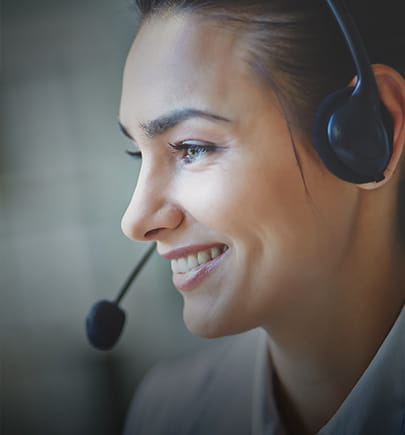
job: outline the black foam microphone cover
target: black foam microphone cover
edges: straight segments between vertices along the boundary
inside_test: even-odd
[[[114,301],[101,300],[94,305],[90,311],[86,319],[86,331],[89,342],[96,348],[100,350],[109,350],[115,345],[119,338],[123,329],[126,317],[125,313],[119,306],[120,302],[126,294],[132,283],[156,248],[156,242],[153,242],[149,248],[139,261],[123,285],[119,293]]]
[[[101,300],[94,305],[90,311],[86,319],[86,327],[88,340],[96,348],[100,350],[109,350],[116,344],[121,334],[125,321],[125,312],[119,307],[117,303],[105,300]]]

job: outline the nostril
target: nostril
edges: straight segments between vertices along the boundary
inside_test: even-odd
[[[144,234],[144,237],[145,239],[150,238],[154,236],[164,228],[158,228],[156,229],[155,229],[148,231]]]

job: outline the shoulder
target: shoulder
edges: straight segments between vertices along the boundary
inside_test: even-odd
[[[249,433],[251,394],[258,337],[258,332],[255,330],[228,338],[221,342],[187,357],[168,363],[160,363],[149,372],[138,389],[130,408],[125,430],[125,435],[137,434],[160,435],[206,434]]]

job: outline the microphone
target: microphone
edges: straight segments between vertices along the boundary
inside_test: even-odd
[[[87,338],[92,346],[100,350],[109,350],[116,344],[121,334],[125,321],[125,313],[118,305],[127,292],[131,284],[143,267],[156,248],[156,242],[153,243],[137,264],[123,285],[118,295],[114,301],[102,300],[98,301],[91,309],[86,319],[86,326]]]

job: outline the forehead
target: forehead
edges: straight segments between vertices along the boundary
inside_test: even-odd
[[[191,14],[180,14],[161,17],[153,17],[143,24],[131,48],[125,65],[120,118],[124,125],[133,125],[134,121],[141,122],[156,118],[163,112],[176,107],[192,106],[204,110],[215,106],[216,112],[232,115],[238,102],[253,84],[253,80],[244,61],[240,30],[227,28],[214,21],[201,18]]]

